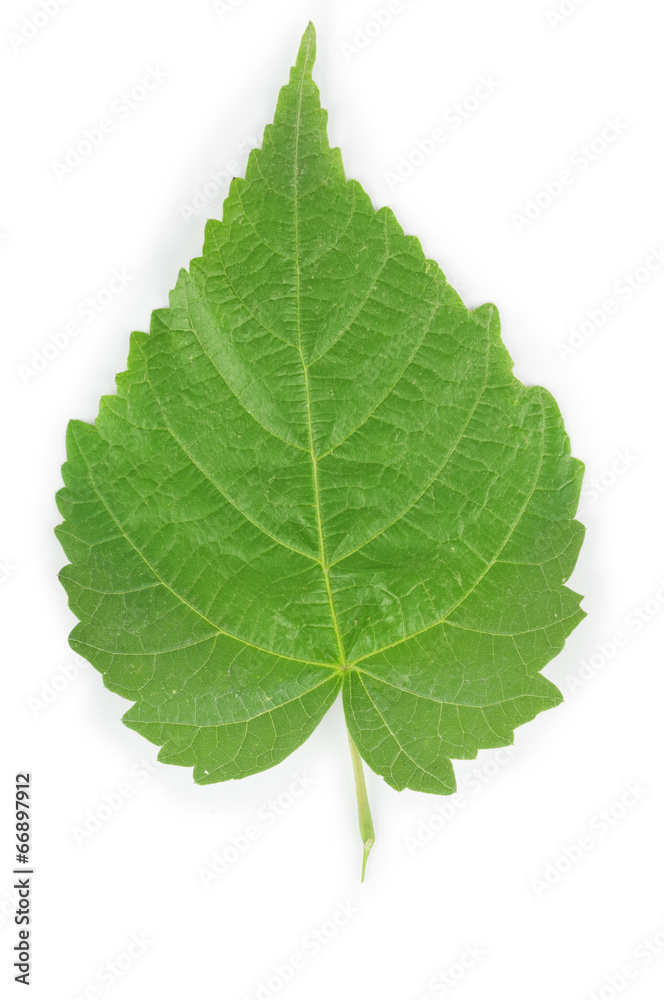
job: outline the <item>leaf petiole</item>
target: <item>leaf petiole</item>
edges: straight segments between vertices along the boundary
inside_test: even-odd
[[[375,836],[372,818],[368,799],[362,759],[349,731],[348,737],[354,774],[358,809],[359,826],[364,848],[361,878],[361,882],[364,882],[368,858],[375,841]]]

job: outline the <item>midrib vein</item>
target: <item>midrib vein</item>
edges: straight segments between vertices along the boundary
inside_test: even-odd
[[[332,621],[338,649],[341,669],[347,670],[347,666],[343,643],[335,608],[325,550],[325,544],[321,513],[318,467],[313,432],[308,367],[305,361],[302,345],[301,316],[301,282],[300,261],[298,188],[299,174],[299,144],[304,84],[311,42],[309,37],[306,56],[304,60],[300,85],[295,137],[294,160],[294,219],[296,286],[296,311],[298,346],[303,372],[310,453],[311,458],[317,530],[320,553],[320,561]]]

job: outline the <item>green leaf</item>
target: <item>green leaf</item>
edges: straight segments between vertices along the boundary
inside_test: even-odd
[[[578,555],[584,529],[574,520],[583,466],[573,458],[558,408],[548,393],[515,380],[493,305],[469,311],[415,238],[405,235],[389,208],[376,211],[358,182],[346,180],[339,150],[330,148],[317,88],[312,79],[316,35],[310,24],[262,145],[249,156],[246,179],[233,180],[221,221],[207,222],[203,255],[181,271],[168,308],[154,312],[149,334],[133,333],[127,371],[118,377],[118,394],[103,398],[95,425],[70,423],[58,535],[71,562],[60,575],[79,623],[70,636],[72,647],[102,672],[107,687],[134,702],[123,721],[161,747],[161,760],[194,768],[194,780],[205,783],[241,777],[278,764],[310,735],[341,690],[353,749],[394,787],[448,794],[456,788],[451,759],[473,758],[480,749],[511,744],[514,728],[562,700],[559,691],[539,674],[583,616],[577,595],[564,586]]]

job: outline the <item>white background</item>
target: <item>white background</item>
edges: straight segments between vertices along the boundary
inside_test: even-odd
[[[216,10],[211,0],[71,0],[45,19],[36,0],[4,0],[0,16],[2,173],[1,269],[3,478],[0,536],[3,669],[0,870],[0,978],[11,981],[13,840],[11,808],[14,773],[30,768],[34,787],[34,999],[137,998],[374,998],[407,1000],[444,995],[445,974],[459,1000],[660,997],[664,975],[662,723],[663,480],[662,471],[662,295],[664,224],[662,113],[662,6],[654,0],[567,0],[557,20],[553,0],[404,0],[388,25],[356,34],[388,0],[237,0]],[[473,306],[496,301],[518,378],[553,391],[588,476],[581,512],[588,534],[571,586],[585,595],[587,618],[544,673],[563,690],[567,703],[517,731],[513,758],[490,751],[456,767],[463,801],[396,791],[367,774],[378,838],[364,887],[359,885],[360,847],[344,726],[339,703],[304,747],[277,768],[243,781],[197,788],[189,770],[140,764],[156,749],[118,721],[128,705],[67,649],[74,621],[56,576],[65,559],[53,535],[66,423],[72,417],[91,420],[125,364],[129,332],[148,328],[151,309],[164,306],[180,265],[200,252],[205,218],[220,215],[227,184],[212,184],[204,210],[185,211],[215,171],[244,172],[248,148],[262,134],[310,16],[318,29],[317,81],[349,176],[359,178],[377,207],[387,203]],[[113,132],[60,179],[55,166],[112,109]],[[259,838],[206,889],[199,874],[253,825]],[[438,126],[448,137],[402,184],[389,177]],[[168,75],[139,106],[121,116],[117,104],[152,68]],[[549,205],[543,191],[566,168],[573,179]],[[104,292],[115,268],[132,276],[109,303]],[[500,84],[486,101],[470,101],[482,75]],[[79,331],[65,347],[43,349],[71,322]],[[287,791],[295,773],[306,774],[311,786],[294,800]],[[89,323],[78,309],[88,295],[104,308]],[[124,959],[134,933],[151,942],[134,960]],[[613,120],[616,140],[582,152],[604,129]],[[79,844],[86,819],[99,810],[105,821]],[[281,795],[282,815],[270,826],[264,806]],[[585,835],[591,843],[573,863],[568,849]],[[324,943],[316,954],[307,935],[321,927]],[[453,107],[460,102],[472,111],[459,128]],[[340,902],[356,912],[340,927]],[[301,953],[303,968],[289,973],[292,954]],[[104,797],[123,804],[109,819]],[[616,976],[629,963],[634,977]]]

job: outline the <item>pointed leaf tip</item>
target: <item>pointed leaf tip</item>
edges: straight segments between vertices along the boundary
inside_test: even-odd
[[[303,35],[297,57],[296,66],[310,73],[314,65],[316,54],[316,32],[313,22],[310,20]]]

